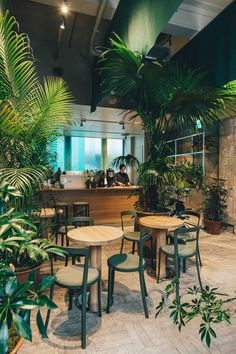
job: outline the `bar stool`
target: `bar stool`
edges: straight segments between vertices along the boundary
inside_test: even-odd
[[[54,206],[57,210],[61,209],[63,212],[60,219],[61,221],[62,219],[67,220],[69,217],[69,202],[55,202]]]
[[[67,230],[67,226],[69,222],[69,206],[70,206],[69,202],[63,202],[57,201],[59,202],[54,202],[54,207],[56,211],[55,223],[54,227],[54,231],[53,233],[55,237],[56,244],[58,244],[58,236],[60,236],[61,240],[61,246],[64,246],[64,242],[65,230]],[[58,212],[62,209],[62,213]],[[61,231],[64,229],[64,232]]]
[[[80,215],[89,216],[89,203],[87,202],[74,202],[73,205],[73,217],[80,216]]]

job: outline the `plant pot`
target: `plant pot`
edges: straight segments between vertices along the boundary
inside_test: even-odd
[[[86,188],[89,189],[91,188],[91,183],[92,182],[88,181],[86,183],[85,181]]]
[[[16,277],[18,282],[21,283],[23,283],[29,280],[29,276],[32,271],[34,271],[34,283],[36,288],[38,288],[40,279],[40,270],[41,264],[39,264],[35,266],[27,269],[22,270],[18,269],[15,270]]]
[[[24,338],[20,338],[15,347],[10,353],[11,354],[16,354],[24,342]]]
[[[205,224],[207,232],[207,233],[215,235],[219,235],[221,230],[221,226],[222,222],[220,221],[205,220]]]
[[[97,186],[97,182],[91,182],[91,188],[96,188]]]

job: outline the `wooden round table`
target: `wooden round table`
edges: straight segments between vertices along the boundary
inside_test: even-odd
[[[42,208],[39,213],[39,217],[42,219],[53,218],[56,214],[55,210],[52,208]],[[60,212],[62,212],[61,209]]]
[[[156,260],[156,274],[158,270],[158,260],[159,250],[162,246],[166,244],[166,239],[167,231],[173,231],[178,228],[184,226],[184,221],[181,219],[175,217],[165,216],[149,216],[145,217],[141,217],[139,221],[140,225],[151,228],[153,229],[153,233],[152,236],[154,240],[155,242],[156,240],[156,250],[155,254]],[[164,279],[166,275],[166,256],[162,253],[160,268],[160,278]]]
[[[107,226],[88,226],[76,228],[68,232],[68,239],[74,244],[78,244],[82,246],[90,246],[90,266],[98,269],[101,273],[102,265],[102,246],[117,242],[124,237],[124,233],[121,229],[113,227]],[[91,287],[90,292],[90,310],[94,312],[97,311],[98,304],[97,301],[97,283]]]

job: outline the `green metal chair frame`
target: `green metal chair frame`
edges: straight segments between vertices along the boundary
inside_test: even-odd
[[[81,290],[82,301],[81,314],[81,334],[82,348],[85,349],[86,347],[86,311],[87,291],[90,286],[98,282],[98,316],[100,317],[102,316],[101,301],[101,276],[98,270],[98,276],[95,280],[88,283],[89,259],[89,248],[81,248],[59,247],[66,251],[72,259],[72,264],[75,265],[76,258],[80,257],[84,257],[83,272],[83,283],[80,285],[75,285],[75,286],[58,283],[56,279],[54,284],[50,287],[50,299],[53,300],[54,288],[55,283],[60,287],[65,288],[69,290],[69,303],[68,310],[72,310],[73,294],[74,290]],[[49,322],[51,311],[51,309],[48,309],[45,324],[45,328],[47,329]],[[54,275],[56,277],[56,273],[54,274],[53,261],[53,257],[51,257],[51,275]]]
[[[66,236],[66,246],[69,246],[69,243],[67,237],[68,232],[71,228],[72,225],[75,228],[85,226],[92,226],[94,225],[94,221],[93,218],[85,216],[76,217],[72,217],[67,219],[61,224],[60,219],[60,215],[61,214],[57,213],[57,217],[56,222],[58,226],[56,231],[55,234],[56,239],[56,243],[58,243],[58,235],[62,236],[61,237],[61,245],[63,248],[64,244],[64,236]],[[61,226],[64,226],[65,230],[66,231],[60,231]]]
[[[159,252],[158,263],[158,270],[157,283],[159,283],[160,277],[160,269],[161,257],[162,253],[166,254],[167,257],[171,257],[174,258],[175,269],[176,279],[176,298],[179,299],[179,289],[180,267],[180,260],[183,259],[191,258],[191,257],[195,256],[196,262],[197,273],[200,286],[202,289],[202,283],[200,274],[199,261],[199,237],[200,227],[193,227],[189,228],[180,228],[175,230],[174,233],[174,249],[173,253],[167,251],[169,247],[169,250],[173,250],[173,245],[171,245],[167,244],[165,249],[165,246],[160,248]],[[195,243],[195,248],[188,254],[186,253],[184,254],[183,250],[188,248],[189,246],[185,245],[181,245],[179,243],[178,237],[179,235],[183,235],[192,232],[196,233],[196,237],[191,240],[196,242]],[[181,246],[182,250],[183,251],[179,251],[179,250],[180,245]]]
[[[147,318],[149,317],[147,305],[146,300],[146,296],[148,296],[144,276],[144,272],[146,268],[146,264],[144,259],[143,254],[144,243],[151,238],[152,233],[151,229],[145,228],[141,233],[140,243],[139,248],[139,258],[138,266],[134,268],[133,267],[122,269],[118,267],[129,257],[138,257],[138,256],[134,255],[121,254],[117,254],[110,257],[107,262],[108,266],[108,294],[107,307],[106,312],[110,314],[110,309],[113,302],[114,287],[115,275],[115,271],[130,273],[131,272],[139,272],[140,285],[143,305],[145,317]]]
[[[185,220],[185,227],[187,228],[191,227],[195,227],[195,226],[199,227],[200,223],[200,214],[199,212],[195,212],[192,210],[187,210],[180,212],[179,215],[180,218]],[[192,238],[188,238],[187,234],[186,237],[182,238],[181,235],[178,238],[178,242],[182,244],[185,244],[193,241]],[[197,223],[195,224],[190,223],[192,222],[188,222],[188,216],[193,216],[197,218]],[[183,273],[187,272],[186,271],[186,261],[187,260],[183,259]],[[200,253],[200,249],[199,247],[198,257],[200,266],[202,267],[202,263]]]
[[[125,210],[120,213],[122,230],[124,231],[124,236],[122,240],[120,251],[121,254],[123,252],[124,242],[125,240],[131,242],[132,242],[132,249],[131,253],[134,254],[135,252],[135,246],[137,242],[138,247],[139,249],[139,245],[140,239],[138,240],[134,240],[133,241],[132,236],[126,235],[124,229],[124,216],[133,216],[134,220],[133,226],[134,224],[134,231],[137,225],[137,212],[133,210]],[[153,240],[152,238],[150,239],[151,243],[151,249],[153,249]],[[137,232],[139,231],[135,231],[133,232]],[[139,234],[141,235],[140,231]]]

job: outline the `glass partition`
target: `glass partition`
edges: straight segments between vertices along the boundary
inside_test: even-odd
[[[110,165],[111,161],[115,158],[119,156],[123,155],[123,140],[121,139],[107,139],[107,157],[108,165]]]

